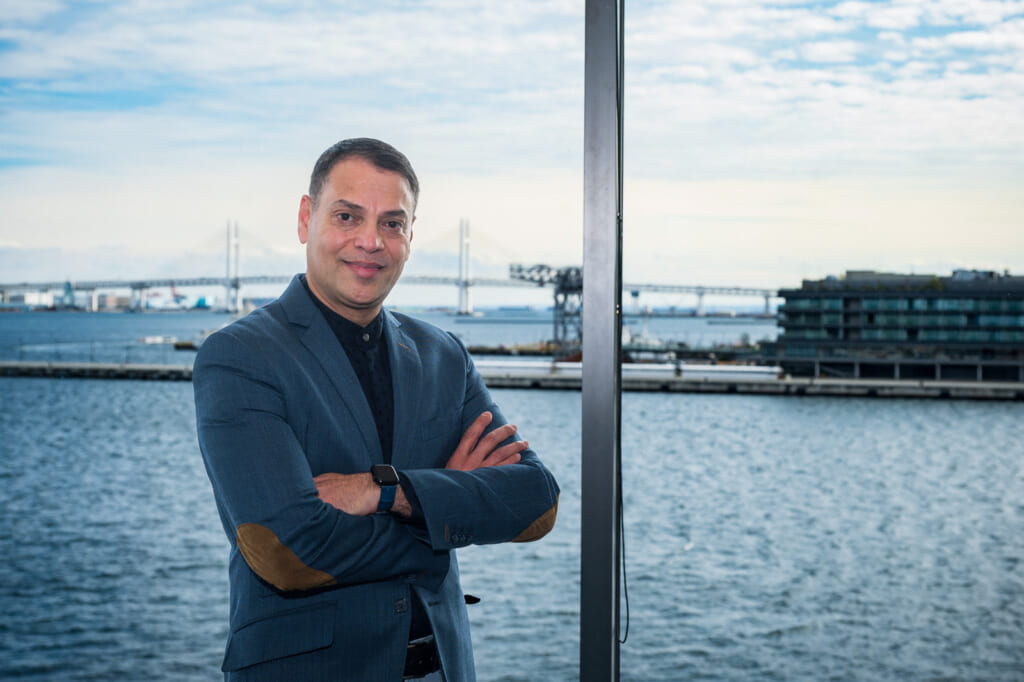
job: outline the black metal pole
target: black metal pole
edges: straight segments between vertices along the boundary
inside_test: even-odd
[[[619,680],[620,504],[621,321],[622,101],[622,0],[586,0],[584,143],[584,245],[583,300],[581,605],[580,656],[581,682],[603,682]]]

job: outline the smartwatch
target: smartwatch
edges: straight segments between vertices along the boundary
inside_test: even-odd
[[[394,467],[390,465],[373,465],[370,471],[374,481],[380,487],[381,492],[377,510],[377,513],[387,513],[391,508],[394,502],[399,481],[398,475]]]

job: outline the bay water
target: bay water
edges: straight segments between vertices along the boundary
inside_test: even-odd
[[[628,393],[623,396],[623,467],[628,636],[622,648],[622,680],[1023,680],[1024,669],[1024,403]],[[196,442],[190,383],[0,377],[0,678],[46,680],[217,680],[227,629],[227,548]],[[494,397],[558,478],[562,491],[558,524],[541,542],[460,549],[464,589],[482,600],[469,608],[480,681],[571,681],[579,678],[580,393],[570,391],[497,390]],[[115,314],[21,313],[0,315],[0,358],[191,363],[192,355],[145,337],[189,338],[228,319],[212,313]],[[436,313],[427,316],[472,344],[525,343],[549,337],[550,320],[464,321]],[[753,321],[750,328],[682,319],[658,322],[657,335],[699,345],[774,331]]]

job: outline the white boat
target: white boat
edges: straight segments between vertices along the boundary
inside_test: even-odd
[[[150,336],[140,337],[139,342],[147,345],[170,344],[176,343],[178,339],[173,336],[161,336],[154,335]]]

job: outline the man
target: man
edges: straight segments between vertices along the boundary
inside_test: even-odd
[[[491,399],[461,342],[433,326],[382,309],[409,256],[419,185],[407,158],[392,147],[374,139],[340,141],[320,156],[298,210],[298,237],[306,245],[307,271],[294,279],[279,299],[209,337],[197,356],[193,375],[199,443],[230,545],[230,631],[223,668],[228,680],[352,680],[377,682],[407,679],[462,681],[475,679],[467,614],[454,549],[465,545],[537,540],[553,527],[557,508],[558,484]]]

